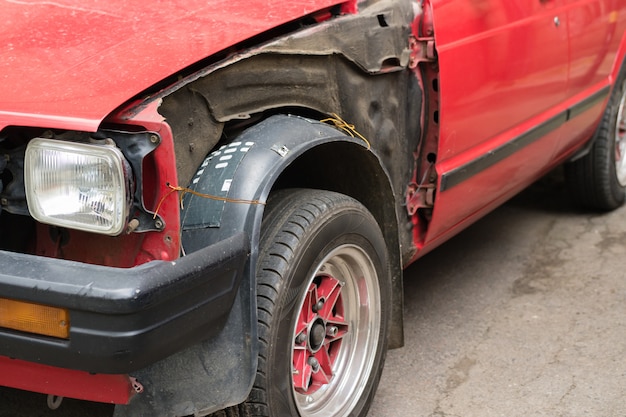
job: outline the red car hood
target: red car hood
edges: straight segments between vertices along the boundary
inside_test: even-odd
[[[20,125],[95,130],[104,117],[125,101],[170,75],[218,51],[276,26],[337,3],[337,0],[189,0],[183,1],[57,0],[53,2],[29,0],[0,0],[2,23],[0,27],[0,129],[8,125]]]

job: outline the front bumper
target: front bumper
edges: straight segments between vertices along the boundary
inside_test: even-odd
[[[4,329],[0,329],[0,355],[65,368],[82,370],[95,373],[124,374],[143,368],[193,344],[210,337],[220,330],[231,307],[249,254],[249,239],[245,233],[241,233],[174,261],[155,261],[129,269],[114,268],[8,252],[0,250],[0,296],[65,308],[70,311],[70,336],[68,341]]]

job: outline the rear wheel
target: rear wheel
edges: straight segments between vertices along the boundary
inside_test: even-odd
[[[311,190],[288,190],[277,193],[269,202],[263,226],[257,275],[257,292],[260,353],[256,380],[249,400],[238,408],[245,416],[282,416],[323,417],[365,416],[376,389],[384,361],[389,318],[390,278],[385,243],[377,223],[368,211],[354,199],[337,193]]]
[[[623,205],[626,199],[626,71],[622,71],[606,109],[596,134],[592,148],[588,154],[564,167],[568,185],[573,196],[578,203],[585,207],[602,210],[611,210]]]

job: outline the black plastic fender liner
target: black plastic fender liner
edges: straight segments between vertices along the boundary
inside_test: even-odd
[[[7,158],[4,156],[0,156],[0,174],[2,174],[7,164]],[[0,183],[0,193],[2,192],[3,186],[1,180]]]
[[[275,115],[248,129],[230,143],[210,154],[200,166],[189,187],[194,192],[214,196],[221,199],[208,198],[190,193],[185,193],[181,214],[183,234],[182,241],[185,252],[189,254],[243,232],[250,237],[250,255],[246,263],[238,292],[224,328],[218,335],[178,353],[132,375],[138,378],[144,387],[144,392],[134,398],[128,406],[116,406],[115,417],[145,415],[175,416],[196,414],[203,415],[244,401],[250,392],[255,376],[258,351],[256,328],[256,291],[254,278],[258,253],[258,242],[264,205],[274,183],[287,166],[308,150],[326,143],[340,141],[353,143],[367,152],[367,144],[359,138],[354,138],[327,124],[297,116]]]
[[[187,254],[193,252],[241,231],[245,230],[252,239],[252,262],[254,257],[264,205],[275,181],[292,162],[307,151],[317,146],[331,142],[351,142],[361,146],[366,153],[367,143],[361,139],[349,136],[331,125],[299,116],[275,115],[246,130],[231,143],[220,148],[208,156],[194,177],[189,188],[195,192],[219,197],[217,200],[187,193],[183,200],[183,208],[181,212],[183,235],[182,243]]]

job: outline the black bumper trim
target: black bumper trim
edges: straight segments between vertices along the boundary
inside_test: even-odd
[[[70,311],[70,340],[62,340],[4,329],[0,329],[0,355],[61,367],[100,373],[128,373],[146,366],[217,333],[221,329],[234,300],[249,253],[249,237],[243,232],[174,261],[155,261],[129,269],[114,268],[8,252],[0,251],[0,297],[16,299],[66,308]]]

